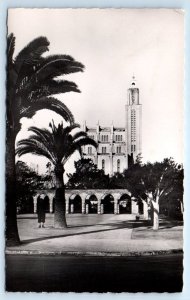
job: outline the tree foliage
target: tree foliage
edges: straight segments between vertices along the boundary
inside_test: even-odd
[[[27,166],[27,164],[21,161],[17,161],[16,166],[16,180],[17,200],[17,208],[18,212],[23,213],[30,213],[34,210],[30,210],[33,208],[33,198],[32,198],[35,194],[37,189],[39,189],[43,187],[43,178],[39,175],[33,170]]]
[[[124,172],[124,177],[126,181],[126,186],[130,191],[135,198],[147,202],[151,209],[153,218],[153,226],[158,230],[159,222],[158,216],[159,214],[160,204],[167,201],[170,201],[171,198],[180,199],[182,202],[183,196],[183,169],[181,165],[175,163],[172,158],[166,158],[161,162],[149,163],[142,165],[136,164]],[[157,222],[157,225],[154,223]]]
[[[76,171],[72,174],[67,174],[69,179],[67,183],[67,187],[73,189],[96,189],[94,188],[101,189],[105,189],[109,187],[109,175],[105,175],[104,171],[98,169],[96,164],[93,163],[91,159],[87,159],[83,158],[75,162],[75,167]]]
[[[75,151],[79,151],[81,154],[81,147],[85,145],[91,145],[97,147],[96,143],[93,139],[89,138],[85,132],[81,131],[76,132],[72,133],[73,130],[80,127],[78,124],[73,124],[69,126],[64,127],[62,122],[56,126],[53,121],[50,124],[50,130],[44,129],[40,129],[36,127],[30,127],[29,130],[33,133],[28,139],[24,139],[18,142],[18,146],[16,152],[19,156],[30,153],[40,156],[46,157],[52,164],[54,168],[55,180],[56,184],[55,205],[54,223],[55,227],[66,227],[65,208],[65,187],[63,179],[64,169],[64,165]]]
[[[54,166],[56,174],[56,168],[63,168],[63,167],[70,157],[75,151],[79,151],[81,154],[81,147],[85,145],[91,145],[97,147],[96,143],[93,139],[89,138],[85,132],[79,131],[73,134],[71,132],[75,129],[81,127],[77,124],[73,124],[69,126],[64,127],[62,123],[57,126],[53,123],[55,122],[53,121],[49,124],[50,130],[44,129],[46,128],[41,129],[36,127],[30,127],[29,130],[34,133],[28,137],[30,138],[19,141],[18,140],[16,152],[19,156],[29,153],[41,156],[45,156]]]
[[[7,54],[8,58],[7,69],[7,123],[13,123],[16,134],[20,128],[20,119],[23,117],[31,118],[38,110],[45,109],[49,109],[61,115],[67,121],[73,123],[74,119],[72,114],[65,104],[64,104],[51,95],[69,92],[80,92],[80,91],[75,83],[67,80],[57,79],[57,77],[77,72],[83,72],[84,67],[81,63],[76,61],[70,55],[55,55],[43,56],[49,49],[49,42],[46,37],[39,37],[33,40],[14,57],[15,43],[15,36],[11,33],[8,37]]]
[[[44,56],[49,49],[49,42],[46,37],[39,37],[33,40],[16,55],[14,55],[15,47],[15,37],[13,33],[8,36],[7,43],[7,78],[6,85],[7,89],[6,100],[6,244],[12,246],[20,243],[18,232],[16,214],[16,189],[15,148],[15,143],[16,137],[21,127],[20,119],[24,117],[29,118],[34,116],[37,111],[44,109],[49,109],[62,116],[67,121],[72,124],[74,123],[74,118],[71,112],[64,103],[56,99],[54,95],[69,92],[80,92],[76,84],[63,78],[65,75],[77,72],[81,72],[85,69],[81,63],[76,61],[69,55],[54,55]]]

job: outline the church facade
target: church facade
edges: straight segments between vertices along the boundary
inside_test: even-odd
[[[133,76],[131,84],[127,92],[127,99],[125,107],[125,118],[124,122],[123,127],[115,127],[114,124],[108,127],[101,126],[99,123],[94,127],[89,127],[85,122],[83,129],[87,134],[91,138],[95,140],[98,144],[98,148],[96,149],[93,147],[88,145],[83,147],[83,158],[89,158],[97,165],[99,169],[103,169],[106,174],[112,175],[116,172],[122,173],[124,169],[127,169],[130,163],[135,160],[138,154],[142,153],[142,105],[140,104],[139,93],[139,89],[136,82],[135,77]]]

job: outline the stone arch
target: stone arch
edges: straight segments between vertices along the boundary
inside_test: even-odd
[[[86,211],[86,213],[93,213],[91,214],[96,213],[97,215],[98,211],[98,199],[96,195],[92,193],[90,194],[88,194],[85,199]]]
[[[121,194],[118,200],[118,213],[121,214],[131,214],[132,212],[132,201],[130,196],[126,193],[122,194]]]
[[[105,193],[101,198],[101,207],[103,204],[103,213],[106,214],[114,214],[114,196],[110,193]]]
[[[73,194],[69,197],[69,213],[82,213],[82,199],[80,195],[75,193]]]

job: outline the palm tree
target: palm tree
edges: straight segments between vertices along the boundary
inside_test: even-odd
[[[15,170],[15,143],[16,137],[21,127],[20,121],[22,117],[31,118],[38,110],[45,109],[49,109],[61,115],[64,119],[72,124],[74,120],[73,116],[69,109],[60,101],[51,96],[53,95],[71,91],[76,92],[80,92],[75,83],[68,81],[55,79],[59,76],[80,71],[83,71],[84,67],[81,63],[74,60],[71,56],[65,55],[42,56],[48,50],[49,42],[46,37],[39,37],[35,39],[19,52],[14,59],[15,42],[15,38],[13,34],[8,35],[7,51],[7,83],[6,112],[6,241],[8,246],[14,245],[20,243],[18,233],[16,215],[16,184],[15,179],[16,175]]]
[[[67,226],[66,222],[65,213],[65,187],[63,177],[65,170],[64,168],[65,164],[73,153],[77,150],[81,153],[82,146],[90,144],[95,147],[97,147],[96,143],[93,139],[89,138],[85,132],[81,131],[76,132],[75,134],[71,134],[72,130],[73,130],[80,126],[76,124],[71,125],[64,128],[62,123],[57,126],[57,128],[53,121],[50,125],[51,131],[44,129],[40,129],[36,127],[31,127],[28,129],[34,133],[28,139],[24,139],[18,142],[18,147],[15,152],[20,156],[25,154],[30,153],[41,156],[45,156],[53,164],[55,173],[56,183],[55,203],[54,226],[56,228],[61,228]]]

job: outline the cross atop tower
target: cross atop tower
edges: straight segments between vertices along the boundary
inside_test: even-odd
[[[134,74],[133,73],[131,84],[131,88],[136,88],[136,79]]]

